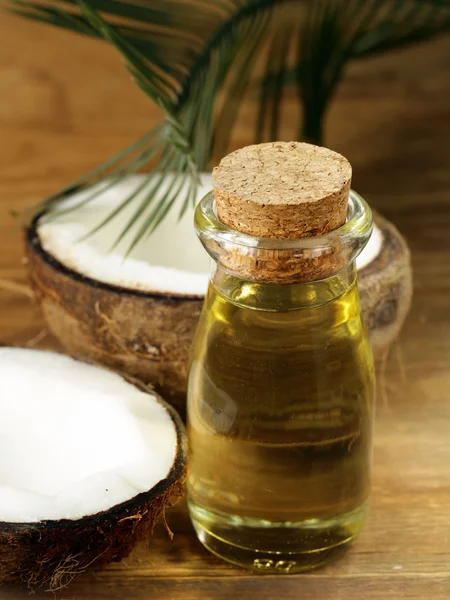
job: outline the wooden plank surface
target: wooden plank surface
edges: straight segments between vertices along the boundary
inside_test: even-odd
[[[254,576],[223,563],[207,553],[195,539],[183,503],[168,513],[168,521],[176,537],[171,544],[163,527],[159,525],[148,548],[140,547],[130,559],[101,572],[82,576],[56,598],[84,600],[159,600],[280,599],[291,600],[397,600],[401,598],[442,600],[450,598],[450,282],[450,40],[440,39],[408,50],[351,65],[327,121],[327,144],[349,157],[355,171],[354,186],[399,227],[407,237],[412,250],[415,285],[413,307],[401,337],[383,367],[379,385],[374,457],[372,508],[368,524],[354,550],[340,562],[310,574],[295,576]],[[160,116],[141,92],[134,87],[114,52],[103,44],[0,15],[0,342],[59,347],[46,331],[41,316],[21,287],[25,280],[20,233],[8,211],[20,209],[70,181],[146,131]],[[239,146],[252,140],[247,123],[254,107],[247,106],[232,145]],[[27,589],[0,588],[0,599],[22,600],[27,597]],[[294,116],[293,101],[287,102],[283,138],[291,139],[290,118]],[[38,591],[36,600],[50,596]]]

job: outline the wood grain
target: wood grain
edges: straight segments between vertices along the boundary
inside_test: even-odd
[[[193,534],[184,505],[175,507],[167,516],[176,539],[170,544],[165,529],[160,525],[147,548],[139,548],[129,560],[101,572],[82,576],[56,598],[84,600],[159,600],[207,600],[281,598],[288,600],[385,600],[414,599],[447,600],[450,596],[450,445],[447,440],[450,424],[450,209],[448,191],[450,187],[450,40],[440,39],[414,48],[350,65],[327,121],[327,145],[349,157],[354,169],[354,187],[398,226],[407,237],[412,249],[415,283],[414,305],[401,337],[385,363],[379,381],[378,406],[375,441],[372,507],[368,525],[353,551],[338,563],[309,575],[283,577],[253,576],[223,563],[204,551]],[[47,334],[41,316],[28,297],[10,287],[25,282],[20,233],[9,209],[22,209],[92,167],[146,131],[160,116],[141,92],[134,87],[115,53],[108,46],[1,14],[0,25],[0,343],[14,343],[56,348],[58,344]],[[251,141],[252,105],[245,106],[233,143],[234,148]],[[29,597],[26,589],[0,588],[0,599],[21,600]],[[286,99],[284,139],[292,138],[293,99]],[[38,591],[35,600],[52,596]]]

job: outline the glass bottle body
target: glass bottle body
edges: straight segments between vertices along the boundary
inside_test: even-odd
[[[188,390],[188,424],[190,455],[188,471],[188,498],[190,514],[199,538],[207,548],[228,561],[265,572],[287,573],[314,568],[340,555],[358,534],[364,521],[370,484],[373,377],[372,354],[362,320],[354,265],[352,261],[346,268],[326,279],[295,284],[277,284],[248,281],[225,271],[219,264],[213,274],[194,344]]]

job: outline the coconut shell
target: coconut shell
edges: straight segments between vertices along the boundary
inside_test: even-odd
[[[106,511],[76,520],[43,521],[36,523],[10,523],[0,522],[0,585],[23,583],[29,587],[44,587],[49,590],[56,591],[68,585],[74,577],[89,569],[100,568],[114,561],[119,561],[128,556],[138,542],[149,537],[155,524],[163,517],[165,508],[173,505],[183,495],[184,489],[186,454],[186,444],[183,424],[172,408],[164,403],[176,426],[178,434],[178,451],[173,465],[167,477],[150,490],[139,495]]]
[[[26,233],[26,249],[30,282],[36,299],[41,306],[45,318],[51,330],[70,354],[114,368],[153,386],[180,414],[185,415],[185,397],[190,348],[202,306],[202,298],[171,297],[130,290],[96,281],[81,275],[65,267],[42,248],[34,224]]]
[[[42,248],[36,229],[36,220],[25,234],[30,283],[50,329],[70,354],[94,361],[119,370],[150,384],[184,416],[186,388],[190,349],[204,298],[174,297],[129,290],[93,280],[65,267]],[[406,243],[396,228],[379,215],[375,215],[375,221],[382,231],[383,245],[379,255],[359,272],[359,287],[363,311],[376,358],[380,357],[398,335],[410,305],[412,291],[410,257]]]
[[[382,248],[378,255],[364,267],[358,271],[358,285],[363,313],[373,350],[375,359],[378,360],[382,358],[398,335],[409,311],[412,297],[412,273],[410,253],[406,242],[394,225],[377,213],[374,213],[374,219],[382,234]]]

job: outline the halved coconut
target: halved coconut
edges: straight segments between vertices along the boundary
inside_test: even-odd
[[[134,384],[115,373],[54,353],[3,346],[0,350],[0,379],[2,383],[0,402],[0,585],[19,582],[56,589],[63,587],[77,574],[89,568],[101,566],[126,557],[138,541],[148,535],[166,507],[174,503],[182,493],[185,465],[185,445],[183,425],[173,409],[141,384]]]
[[[194,233],[192,208],[179,221],[176,206],[157,230],[126,259],[124,253],[130,241],[131,232],[113,252],[109,250],[135,207],[131,205],[121,218],[114,220],[96,234],[80,241],[122,199],[143,181],[138,175],[124,180],[112,189],[99,194],[93,202],[47,222],[42,217],[37,219],[27,231],[26,242],[31,283],[50,328],[69,352],[118,368],[146,382],[150,382],[184,414],[186,383],[190,348],[208,281],[209,259]],[[376,356],[380,355],[397,335],[409,308],[411,292],[411,271],[407,246],[395,227],[376,214],[376,227],[370,242],[358,260],[359,280],[363,309]],[[212,188],[211,176],[204,174],[199,198]],[[74,195],[67,203],[78,202],[91,192],[84,191]],[[140,201],[142,194],[138,194],[136,202]]]
[[[370,240],[365,249],[357,259],[358,279],[358,284],[363,312],[375,358],[380,359],[385,356],[390,346],[397,337],[410,309],[412,296],[412,273],[410,253],[406,242],[395,226],[378,213],[374,212],[375,227]]]

